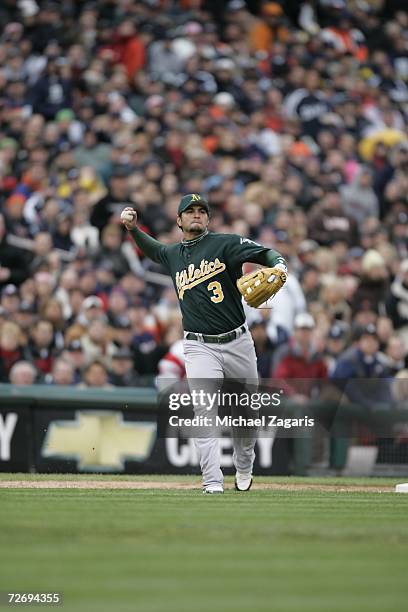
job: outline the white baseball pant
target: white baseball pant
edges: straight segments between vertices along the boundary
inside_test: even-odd
[[[186,373],[190,390],[196,389],[211,393],[215,393],[221,389],[224,379],[234,379],[246,384],[253,390],[258,380],[256,353],[252,337],[248,331],[238,338],[230,342],[222,344],[213,344],[192,340],[184,340],[184,346]],[[223,485],[223,476],[220,465],[220,455],[219,428],[213,427],[213,437],[210,429],[206,431],[206,437],[194,438],[199,457],[203,480],[203,486],[214,485]],[[252,472],[255,455],[254,448],[256,440],[256,432],[245,433],[245,438],[242,430],[232,428],[233,446],[233,462],[237,471],[244,473]],[[193,408],[196,416],[206,416],[214,417],[217,413],[217,404],[210,412],[204,404]]]

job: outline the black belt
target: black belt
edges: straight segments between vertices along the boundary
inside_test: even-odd
[[[242,335],[246,330],[246,326],[242,325],[241,327],[233,331],[218,335],[214,335],[196,334],[192,332],[186,332],[185,340],[190,340],[201,341],[205,343],[212,343],[221,344],[233,341]]]

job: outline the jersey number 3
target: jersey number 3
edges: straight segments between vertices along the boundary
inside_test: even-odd
[[[212,302],[217,303],[222,302],[224,298],[224,296],[221,285],[218,281],[214,281],[208,284],[207,290],[213,292],[213,294],[210,298]]]

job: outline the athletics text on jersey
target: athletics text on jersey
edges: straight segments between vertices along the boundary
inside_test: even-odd
[[[208,232],[205,236],[173,245],[160,245],[156,254],[156,260],[161,262],[171,275],[178,296],[183,319],[183,326],[186,331],[215,335],[228,332],[242,325],[245,319],[241,296],[236,286],[236,281],[242,274],[242,265],[246,261],[270,266],[266,258],[271,250],[253,241],[233,234],[220,234]],[[274,264],[285,261],[277,252],[271,252],[275,255]]]

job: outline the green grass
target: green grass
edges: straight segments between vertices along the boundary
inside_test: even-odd
[[[192,482],[197,483],[200,487],[200,476],[178,475],[138,475],[96,474],[89,473],[75,474],[2,473],[0,473],[0,481],[26,480],[33,481],[37,481],[58,480],[63,481],[67,480],[94,481],[98,480],[105,481],[111,481],[115,480],[128,481],[187,482]],[[320,477],[276,476],[272,477],[262,476],[256,477],[256,482],[261,483],[301,484],[306,483],[311,484],[352,485],[393,486],[398,483],[408,481],[408,475],[399,478],[393,477]],[[233,477],[226,477],[226,483],[233,483]]]
[[[98,490],[43,490],[2,489],[0,493],[0,543],[2,554],[0,585],[1,591],[62,592],[64,597],[63,611],[200,612],[384,612],[405,610],[408,593],[406,574],[408,551],[408,496],[391,493],[360,492],[344,493],[313,491],[253,491],[244,495],[229,490],[222,496],[203,496],[200,491]],[[396,479],[378,479],[381,484],[394,484]],[[330,479],[323,482],[346,483],[342,480]],[[362,485],[362,479],[348,480]],[[12,475],[19,480],[24,475]],[[288,479],[270,479],[279,482]]]

